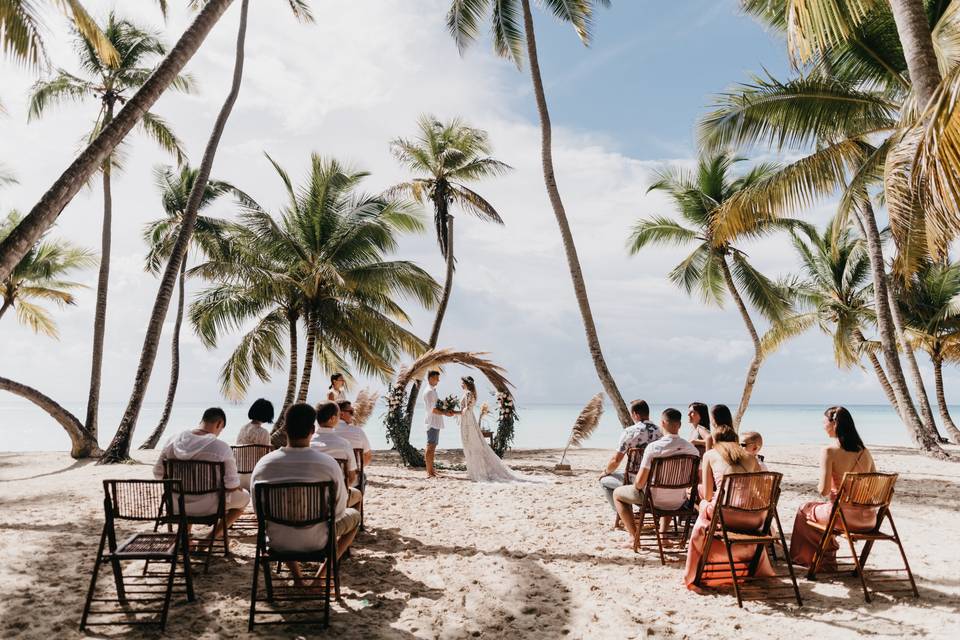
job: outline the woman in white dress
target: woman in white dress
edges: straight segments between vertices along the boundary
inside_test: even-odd
[[[348,400],[345,390],[346,379],[342,373],[336,373],[331,375],[329,388],[327,396],[327,401],[338,403],[343,402]]]
[[[537,481],[516,473],[506,466],[489,445],[487,439],[483,436],[474,411],[476,400],[476,387],[472,377],[462,377],[462,387],[465,392],[461,402],[459,418],[464,456],[468,477],[474,482],[496,482],[500,483]]]

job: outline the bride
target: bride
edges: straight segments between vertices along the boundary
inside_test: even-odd
[[[476,386],[471,376],[461,378],[462,386],[465,392],[460,404],[459,418],[464,456],[469,478],[476,482],[527,482],[531,480],[513,472],[494,452],[482,434],[474,410],[476,402]]]

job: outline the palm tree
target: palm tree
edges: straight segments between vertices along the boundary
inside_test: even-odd
[[[873,287],[870,281],[870,265],[866,245],[862,238],[855,236],[850,227],[838,226],[838,219],[832,219],[819,235],[807,226],[791,232],[792,243],[800,259],[802,275],[789,287],[793,311],[775,323],[763,337],[762,343],[765,354],[774,351],[786,340],[802,333],[815,326],[832,338],[835,362],[842,368],[849,368],[859,364],[863,355],[868,359],[891,405],[896,407],[895,395],[876,353],[878,345],[864,336],[864,329],[876,321],[873,299]]]
[[[960,444],[960,433],[949,412],[944,393],[942,370],[945,361],[960,362],[960,264],[927,262],[907,282],[899,279],[894,280],[895,296],[901,309],[912,344],[928,354],[933,365],[938,406],[942,421],[951,440],[956,444]]]
[[[10,308],[15,311],[18,321],[27,326],[33,331],[54,338],[59,337],[56,325],[48,311],[37,303],[51,302],[60,307],[77,304],[72,291],[84,287],[79,283],[65,279],[70,272],[91,267],[96,264],[96,257],[90,252],[64,240],[49,240],[38,243],[24,258],[10,276],[0,281],[0,320]],[[12,211],[0,225],[0,238],[4,237],[16,225],[21,216]]]
[[[673,200],[683,224],[665,216],[642,219],[635,224],[628,239],[628,251],[634,255],[649,245],[684,245],[695,243],[694,251],[671,271],[668,277],[675,284],[692,296],[696,291],[704,302],[722,307],[728,293],[734,300],[754,347],[754,355],[749,366],[740,403],[733,422],[737,429],[747,408],[764,355],[759,335],[740,290],[746,291],[753,307],[771,321],[779,320],[787,312],[789,305],[786,294],[782,287],[759,272],[750,264],[745,253],[732,243],[739,239],[761,237],[779,229],[789,228],[802,223],[785,219],[767,221],[761,218],[750,228],[746,229],[735,238],[717,239],[713,232],[724,204],[742,190],[750,188],[777,170],[776,165],[760,164],[737,179],[732,176],[733,165],[742,160],[724,153],[702,156],[694,173],[673,169],[661,171],[648,191],[663,191]]]
[[[293,400],[296,375],[296,320],[303,321],[306,337],[306,352],[295,401],[307,401],[314,359],[327,369],[350,371],[351,363],[359,372],[388,380],[401,353],[419,355],[427,345],[401,325],[410,322],[395,296],[411,296],[427,307],[436,301],[440,286],[424,271],[410,262],[386,260],[385,255],[395,250],[398,233],[423,230],[422,222],[404,202],[387,196],[368,196],[357,191],[367,173],[349,170],[338,162],[313,154],[309,176],[300,188],[295,188],[287,172],[270,159],[286,189],[288,200],[277,219],[253,201],[246,205],[239,227],[234,229],[221,256],[198,268],[198,272],[219,283],[201,293],[191,308],[191,320],[206,345],[214,346],[223,330],[239,330],[255,320],[254,328],[247,332],[221,371],[221,388],[230,399],[242,398],[253,374],[266,381],[272,369],[282,365],[284,332],[292,345],[285,406]]]
[[[452,0],[447,20],[449,29],[461,53],[478,37],[480,21],[490,12],[494,49],[497,54],[512,61],[520,68],[523,62],[525,46],[541,128],[541,152],[543,176],[551,206],[558,224],[575,294],[585,331],[588,346],[598,377],[613,405],[623,426],[629,426],[633,421],[605,361],[593,317],[578,255],[556,179],[552,155],[552,128],[539,65],[533,19],[529,0],[499,0],[491,4],[488,0]],[[582,43],[589,45],[594,12],[597,5],[609,7],[609,0],[543,0],[542,5],[558,19],[573,26]]]
[[[144,231],[144,238],[149,247],[145,268],[149,272],[156,275],[169,258],[186,209],[187,202],[198,172],[187,165],[183,165],[177,170],[167,165],[155,168],[155,182],[160,192],[165,217],[148,224]],[[179,268],[177,308],[171,343],[171,375],[162,415],[155,429],[140,448],[153,449],[157,444],[168,422],[178,385],[179,373],[179,337],[184,313],[186,269],[189,253],[185,253]],[[225,226],[222,220],[198,214],[192,239],[192,247],[207,256],[216,251],[225,231]],[[210,179],[207,184],[199,208],[201,212],[222,196],[232,193],[239,198],[250,198],[227,182]]]
[[[36,2],[32,0],[0,0],[0,49],[13,60],[32,67],[40,67],[47,59],[46,47],[42,36],[43,26]],[[54,4],[70,16],[73,25],[96,49],[101,58],[115,64],[119,58],[118,53],[79,0],[50,0],[48,4]],[[159,0],[161,10],[166,14],[166,0]]]
[[[102,60],[93,44],[78,31],[74,33],[76,49],[85,77],[80,77],[59,68],[52,79],[40,81],[34,85],[30,101],[30,117],[41,117],[49,106],[58,102],[94,100],[98,103],[98,114],[88,138],[93,138],[113,120],[115,107],[128,99],[128,93],[142,86],[153,70],[149,65],[153,58],[163,56],[165,48],[158,35],[127,20],[118,18],[111,11],[102,31],[120,57],[115,65]],[[85,426],[93,435],[98,433],[98,416],[108,292],[112,235],[112,208],[111,175],[117,165],[113,153],[102,164],[103,212],[101,254],[92,345],[91,372]],[[168,125],[157,115],[146,112],[140,122],[142,130],[162,148],[175,156],[180,163],[184,160],[180,143]],[[179,90],[189,91],[191,83],[186,76],[178,76],[171,85]]]
[[[230,91],[225,99],[208,140],[195,182],[189,196],[186,209],[166,267],[163,273],[146,332],[132,392],[116,434],[100,462],[104,465],[128,460],[131,438],[140,412],[155,360],[164,319],[167,313],[175,282],[178,278],[179,266],[183,260],[193,233],[200,203],[212,170],[214,159],[227,122],[238,97],[243,74],[244,52],[249,4],[249,0],[242,0],[235,52],[235,59]],[[306,4],[306,0],[286,0],[295,17],[303,21],[312,21],[312,17]],[[211,6],[218,4],[218,0],[208,0],[194,25],[202,19]],[[2,272],[4,247],[0,243],[0,272]],[[163,68],[162,64],[151,78],[156,77]]]
[[[842,192],[840,214],[842,223],[852,216],[866,240],[875,293],[877,327],[887,373],[896,396],[897,409],[918,446],[931,455],[943,457],[920,373],[898,328],[897,310],[889,304],[889,286],[879,231],[869,190],[885,184],[891,211],[891,225],[900,250],[896,263],[899,271],[909,272],[924,253],[942,248],[945,238],[925,222],[913,196],[905,196],[902,189],[891,191],[889,176],[884,180],[884,168],[905,130],[916,118],[915,100],[900,44],[890,9],[880,5],[854,27],[842,41],[816,50],[804,72],[786,82],[769,77],[739,85],[716,100],[716,108],[701,121],[701,139],[707,149],[722,149],[734,144],[815,150],[731,201],[716,231],[722,238],[753,222],[757,215],[773,216],[810,207],[817,199]],[[747,2],[768,25],[781,29],[789,22],[780,3]],[[905,350],[924,419],[914,405],[900,360],[899,349]],[[950,64],[949,47],[944,47],[945,63]],[[939,21],[948,20],[941,6]]]
[[[233,0],[207,0],[196,18],[142,86],[124,105],[110,124],[104,127],[60,176],[14,230],[0,244],[0,278],[8,276],[14,267],[45,231],[53,225],[63,209],[91,177],[161,95],[176,79],[186,64],[199,48],[205,38]],[[14,3],[26,0],[0,0]],[[298,3],[303,0],[287,0]]]
[[[47,311],[35,302],[52,302],[60,306],[76,304],[72,292],[83,285],[65,279],[71,271],[91,267],[96,263],[95,255],[64,240],[40,240],[18,264],[11,275],[0,281],[0,320],[9,309],[14,309],[20,322],[28,326],[35,332],[59,338],[55,323]],[[87,430],[72,413],[38,390],[4,377],[0,377],[0,390],[7,391],[24,398],[45,411],[64,428],[71,440],[71,455],[76,459],[100,454],[96,437]],[[7,235],[20,219],[14,211],[0,225],[0,240]]]
[[[453,217],[449,211],[453,204],[485,221],[503,225],[503,220],[496,210],[484,197],[467,187],[464,183],[504,174],[512,167],[489,156],[491,149],[486,132],[466,125],[458,118],[445,123],[432,116],[424,115],[418,119],[419,132],[416,139],[397,138],[390,144],[399,162],[419,176],[393,187],[392,192],[405,193],[421,204],[431,203],[434,211],[434,224],[441,253],[445,258],[446,270],[444,286],[428,342],[430,348],[436,347],[441,326],[451,295],[455,265],[453,245]],[[407,407],[407,415],[412,416],[419,389],[418,380],[412,388]]]

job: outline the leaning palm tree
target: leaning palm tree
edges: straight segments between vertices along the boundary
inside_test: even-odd
[[[170,166],[160,166],[155,169],[155,183],[160,191],[165,217],[148,224],[144,231],[144,238],[149,247],[145,268],[155,276],[169,259],[175,239],[184,216],[188,199],[197,177],[197,170],[185,164],[177,170]],[[179,341],[184,311],[186,269],[189,257],[187,252],[180,264],[178,282],[177,307],[171,342],[171,375],[162,415],[154,430],[140,448],[154,449],[167,426],[178,386],[180,357]],[[192,247],[203,255],[210,255],[216,250],[223,237],[226,225],[220,219],[198,214],[192,239]],[[250,198],[227,182],[211,179],[206,185],[199,208],[200,212],[225,195],[233,194],[240,198]]]
[[[448,27],[461,53],[479,36],[480,21],[488,15],[491,20],[494,49],[497,55],[509,59],[521,68],[526,53],[541,127],[541,151],[543,175],[547,192],[560,232],[574,290],[585,331],[587,343],[598,377],[624,427],[633,423],[628,409],[605,362],[591,309],[577,250],[557,183],[552,156],[552,128],[540,69],[530,0],[499,0],[492,3],[488,0],[453,0],[448,15]],[[595,6],[609,6],[609,0],[541,0],[541,4],[557,18],[573,27],[581,41],[587,46],[590,41]]]
[[[727,294],[734,300],[754,347],[754,355],[749,365],[739,406],[734,419],[734,426],[738,427],[747,408],[764,355],[758,331],[740,291],[746,292],[752,306],[766,318],[772,321],[780,320],[788,310],[789,304],[785,290],[754,268],[749,262],[745,253],[733,244],[735,240],[761,237],[777,230],[802,224],[788,219],[769,221],[761,219],[734,238],[717,239],[713,232],[724,204],[742,190],[750,188],[777,170],[776,165],[760,164],[740,177],[732,177],[733,165],[742,160],[725,153],[702,156],[695,172],[674,169],[662,170],[648,191],[664,191],[673,201],[683,223],[664,216],[640,220],[634,226],[628,240],[628,250],[632,255],[651,245],[695,245],[694,251],[669,273],[669,279],[691,296],[696,292],[704,302],[723,307]]]
[[[111,123],[102,129],[98,134],[71,163],[18,225],[0,244],[0,277],[6,277],[19,261],[47,229],[51,227],[67,204],[88,181],[167,88],[172,84],[233,0],[207,0],[197,17],[138,91],[127,101]],[[287,0],[299,4],[304,0]],[[17,0],[0,0],[15,3]],[[18,0],[23,4],[26,0]]]
[[[870,281],[870,265],[865,242],[848,227],[837,226],[838,219],[832,219],[819,235],[806,226],[791,232],[791,239],[800,261],[801,273],[789,288],[792,299],[792,312],[777,321],[763,337],[762,344],[765,354],[774,351],[785,341],[815,327],[832,339],[835,363],[840,367],[847,368],[859,365],[863,356],[869,361],[888,400],[896,407],[895,395],[877,354],[877,343],[865,337],[864,330],[874,324],[876,319],[873,302],[873,287]]]
[[[900,306],[912,344],[926,352],[930,358],[934,370],[938,408],[944,427],[954,444],[960,444],[960,433],[950,414],[945,397],[942,371],[944,362],[960,362],[960,264],[927,262],[907,281],[897,279],[894,286],[897,300]]]
[[[39,81],[33,86],[29,113],[31,118],[42,116],[50,105],[66,101],[96,101],[98,113],[88,138],[92,139],[114,119],[114,109],[128,99],[128,94],[140,87],[153,71],[151,62],[164,54],[166,50],[157,33],[141,27],[128,20],[118,18],[112,11],[103,27],[103,32],[115,51],[121,54],[115,64],[103,60],[93,43],[77,30],[74,34],[75,46],[83,74],[79,76],[59,68],[52,79]],[[118,168],[115,154],[110,154],[102,164],[103,211],[100,265],[92,345],[91,369],[85,426],[93,435],[98,433],[98,415],[106,322],[112,236],[112,172]],[[179,163],[183,160],[183,152],[179,141],[164,120],[155,114],[146,112],[140,122],[142,130],[164,150],[176,156]],[[189,91],[191,83],[188,77],[178,76],[171,85],[178,90]]]
[[[24,257],[10,276],[0,280],[0,320],[10,308],[17,314],[17,319],[35,332],[58,338],[55,321],[38,302],[53,302],[59,307],[75,304],[72,291],[83,286],[66,278],[70,272],[92,266],[97,262],[94,255],[63,240],[41,240]],[[37,389],[4,377],[0,377],[0,389],[22,397],[46,412],[64,428],[71,440],[71,455],[75,458],[84,458],[99,454],[100,450],[95,436],[88,431],[72,413]],[[0,241],[6,236],[19,220],[19,215],[13,212],[0,222]]]
[[[234,66],[230,89],[219,112],[208,140],[177,236],[171,250],[171,256],[163,273],[147,327],[131,395],[113,440],[101,459],[100,464],[109,464],[128,460],[131,441],[155,362],[163,321],[168,310],[179,268],[191,240],[200,204],[225,127],[238,97],[243,75],[249,0],[241,0],[240,13],[234,59]],[[194,27],[218,18],[230,0],[208,0],[201,11]],[[305,0],[286,0],[295,17],[303,21],[313,21]],[[164,67],[170,56],[150,78],[163,77]],[[0,274],[4,264],[4,246],[0,243]],[[186,47],[186,33],[179,43]],[[42,218],[44,211],[37,213]]]
[[[59,337],[56,325],[49,313],[40,303],[51,302],[60,307],[77,304],[72,291],[83,288],[82,284],[66,279],[70,272],[91,267],[96,264],[96,255],[65,240],[45,240],[37,244],[24,258],[10,276],[0,281],[0,320],[11,308],[16,314],[17,320],[28,327],[34,332],[54,338]],[[0,238],[4,237],[16,225],[21,216],[12,211],[0,225]]]
[[[925,253],[941,251],[947,238],[926,222],[915,198],[890,189],[889,165],[892,152],[918,117],[915,95],[896,30],[894,17],[886,5],[879,5],[850,29],[849,38],[815,50],[803,72],[785,82],[769,77],[739,85],[716,100],[716,108],[701,121],[701,140],[707,149],[721,149],[732,145],[763,146],[802,150],[809,154],[730,201],[716,231],[719,237],[729,236],[761,215],[771,217],[809,208],[819,199],[841,192],[840,221],[853,218],[866,240],[875,292],[877,328],[884,362],[897,402],[895,407],[918,447],[939,458],[945,455],[937,443],[935,427],[920,372],[901,332],[897,306],[890,304],[888,278],[871,191],[885,184],[888,203],[898,203],[891,210],[891,226],[900,251],[896,261],[897,270],[908,273]],[[764,3],[759,0],[745,4],[773,28],[785,28],[789,22],[782,3]],[[935,2],[931,7],[938,31],[949,32],[946,26],[956,19],[956,9]],[[958,49],[946,42],[939,49],[944,66],[956,68]],[[917,411],[899,358],[904,351],[920,406]]]
[[[459,118],[444,123],[429,115],[422,115],[418,121],[419,132],[415,139],[397,138],[390,144],[398,161],[417,175],[412,180],[394,186],[390,192],[409,194],[417,203],[433,205],[434,225],[440,250],[445,259],[446,271],[443,290],[428,341],[429,348],[436,347],[441,326],[451,295],[455,265],[453,236],[454,220],[450,211],[453,205],[486,221],[503,225],[502,217],[485,198],[468,187],[465,183],[504,174],[511,167],[489,156],[491,149],[486,131],[466,126]],[[406,413],[412,417],[419,389],[418,381],[411,390]]]
[[[423,223],[406,202],[385,196],[367,196],[358,190],[367,173],[350,170],[335,160],[312,155],[309,175],[302,186],[296,189],[287,171],[270,159],[287,192],[287,202],[276,217],[254,202],[247,203],[222,255],[198,268],[197,272],[218,282],[199,296],[191,308],[191,320],[205,344],[213,347],[224,330],[238,330],[254,323],[221,370],[221,386],[228,398],[242,398],[253,373],[265,381],[270,371],[283,363],[283,334],[290,340],[292,355],[285,405],[307,400],[315,360],[327,370],[355,371],[388,380],[400,355],[422,353],[427,345],[402,325],[410,323],[396,296],[412,297],[426,307],[435,303],[440,287],[433,278],[411,262],[385,259],[396,249],[399,234],[422,230]],[[294,396],[296,322],[299,318],[305,333],[305,354],[298,387]]]

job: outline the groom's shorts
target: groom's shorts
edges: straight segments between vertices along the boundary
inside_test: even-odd
[[[431,428],[427,430],[427,445],[437,445],[439,442],[440,429],[436,428]]]

